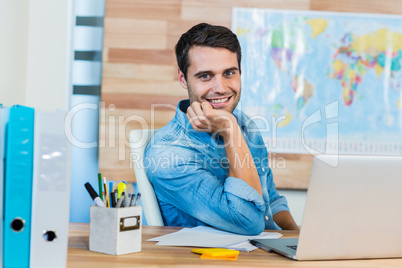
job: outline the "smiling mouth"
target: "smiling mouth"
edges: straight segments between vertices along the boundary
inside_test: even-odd
[[[231,97],[226,97],[228,98],[216,99],[212,99],[208,100],[210,103],[215,104],[223,103],[228,101]]]

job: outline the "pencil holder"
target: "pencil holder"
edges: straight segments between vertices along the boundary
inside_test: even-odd
[[[119,208],[111,208],[92,205],[90,208],[90,223],[89,246],[89,250],[92,251],[114,255],[119,255],[138,252],[141,252],[142,232],[142,206],[135,206]]]

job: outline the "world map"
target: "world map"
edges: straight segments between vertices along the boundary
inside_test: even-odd
[[[315,152],[328,152],[382,154],[393,154],[402,155],[402,16],[329,12],[274,10],[266,9],[234,8],[232,19],[232,29],[237,35],[242,47],[242,95],[239,107],[257,123],[267,145],[271,151],[305,153],[308,146]]]

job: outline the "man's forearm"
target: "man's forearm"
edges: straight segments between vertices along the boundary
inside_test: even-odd
[[[193,102],[187,110],[186,116],[195,130],[218,134],[224,138],[226,155],[229,161],[229,176],[238,178],[246,182],[258,192],[262,196],[261,182],[250,151],[235,117],[230,113],[226,111],[214,110],[209,103],[205,102],[201,104],[198,102]]]
[[[289,211],[281,211],[273,215],[273,219],[278,226],[282,228],[284,230],[299,230],[299,228],[297,224],[295,222],[292,216]]]
[[[238,178],[246,182],[258,192],[262,197],[262,192],[261,183],[259,177],[253,158],[246,142],[239,127],[236,123],[232,129],[224,136],[226,155],[229,161],[229,176]]]

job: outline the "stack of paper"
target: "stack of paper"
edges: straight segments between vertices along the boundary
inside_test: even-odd
[[[241,251],[251,251],[258,248],[247,242],[252,239],[275,239],[281,237],[282,234],[275,232],[264,232],[259,235],[253,236],[238,235],[233,233],[227,232],[204,226],[200,226],[192,228],[184,228],[177,232],[162,236],[156,237],[146,241],[153,241],[158,242],[157,245],[168,246],[183,246],[202,247],[225,248],[233,249]]]

